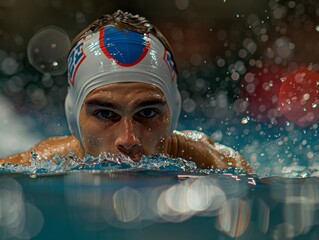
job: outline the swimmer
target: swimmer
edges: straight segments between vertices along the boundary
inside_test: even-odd
[[[194,131],[176,131],[179,116],[181,109],[181,99],[177,84],[177,69],[172,50],[168,42],[159,29],[143,17],[118,11],[111,15],[104,15],[92,23],[74,38],[68,57],[68,75],[69,87],[65,102],[65,111],[72,136],[54,137],[43,140],[36,145],[29,151],[17,154],[1,159],[0,163],[9,162],[23,164],[28,164],[32,149],[43,159],[49,159],[55,154],[65,155],[71,152],[82,159],[87,154],[97,156],[104,152],[129,156],[133,161],[139,161],[142,155],[147,155],[159,153],[175,158],[179,157],[195,162],[199,168],[223,168],[235,167],[240,168],[248,172],[253,172],[248,163],[235,150],[213,141],[205,133]]]

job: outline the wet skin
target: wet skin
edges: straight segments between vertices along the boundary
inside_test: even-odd
[[[89,93],[85,100],[80,112],[80,126],[85,154],[96,156],[103,152],[108,152],[116,154],[123,154],[128,156],[133,160],[138,161],[143,154],[165,153],[169,136],[169,118],[170,116],[169,109],[164,96],[160,89],[152,85],[144,83],[115,83],[104,86],[98,88]]]

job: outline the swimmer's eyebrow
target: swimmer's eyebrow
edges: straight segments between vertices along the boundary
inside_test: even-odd
[[[108,108],[113,109],[119,109],[120,107],[115,104],[112,103],[108,101],[106,101],[95,99],[92,99],[85,101],[85,105],[90,106],[96,106]]]
[[[108,108],[115,110],[117,109],[121,109],[122,108],[118,105],[108,101],[105,101],[97,99],[90,99],[86,101],[85,100],[85,105],[90,106],[98,106]],[[152,106],[162,106],[166,105],[166,101],[162,99],[150,99],[148,100],[140,100],[135,103],[133,107],[134,108],[142,108]]]
[[[166,105],[166,101],[162,99],[153,99],[151,100],[142,100],[137,102],[135,106],[135,108],[142,108],[152,106],[158,106],[158,105],[162,106]]]

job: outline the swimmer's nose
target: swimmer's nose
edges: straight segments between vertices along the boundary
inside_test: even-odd
[[[138,154],[138,150],[141,146],[141,144],[137,134],[137,130],[134,126],[133,120],[129,118],[122,118],[120,121],[117,138],[115,142],[116,147],[117,147],[120,152],[126,155],[134,155]]]

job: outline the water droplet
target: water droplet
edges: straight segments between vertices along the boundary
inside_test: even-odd
[[[33,173],[30,175],[30,178],[34,178],[33,179],[37,178],[37,175]]]
[[[242,118],[241,123],[243,124],[247,124],[249,122],[250,118],[250,117],[247,116],[247,117]]]
[[[41,30],[33,36],[29,42],[28,47],[28,58],[31,65],[41,73],[49,73],[52,75],[58,75],[62,74],[66,71],[67,67],[67,56],[70,46],[70,41],[67,35],[62,29],[52,26]]]
[[[303,99],[306,101],[310,99],[310,94],[307,93],[303,95]]]

